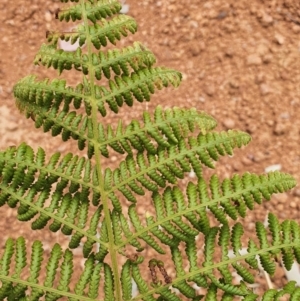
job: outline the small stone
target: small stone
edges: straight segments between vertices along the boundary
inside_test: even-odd
[[[262,96],[264,96],[270,93],[271,91],[270,87],[268,87],[270,86],[264,83],[263,82],[260,86],[260,92]]]
[[[13,132],[17,130],[18,128],[18,124],[15,122],[13,122],[6,120],[5,125],[5,127],[8,131]]]
[[[295,196],[300,197],[300,188],[296,188],[295,190],[294,188],[293,195]]]
[[[231,79],[229,83],[231,88],[238,89],[239,87],[239,83],[236,79],[232,79],[232,81]]]
[[[279,136],[285,134],[286,130],[286,128],[285,124],[284,124],[281,122],[276,122],[273,132],[274,132],[274,134]]]
[[[276,207],[276,208],[279,212],[283,210],[284,210],[284,205],[282,204],[278,204]]]
[[[260,56],[256,54],[250,54],[252,55],[248,55],[247,58],[247,65],[258,65],[262,64],[262,60]]]
[[[245,166],[249,166],[253,164],[253,161],[248,158],[249,157],[244,157],[243,159],[242,157],[242,162]]]
[[[273,55],[271,54],[267,54],[263,56],[262,59],[264,64],[268,64],[272,61],[273,57]]]
[[[199,26],[198,22],[194,20],[191,20],[189,23],[191,27],[196,28],[200,27]]]
[[[249,123],[246,127],[246,131],[250,134],[252,134],[256,132],[257,130],[257,125],[254,123]]]
[[[205,92],[207,95],[212,97],[215,93],[216,91],[214,86],[212,85],[208,85],[207,87],[206,85]]]
[[[280,118],[285,119],[289,119],[290,118],[290,114],[288,112],[284,112],[280,114]]]
[[[269,52],[269,48],[266,44],[262,43],[258,45],[256,49],[257,54],[262,56],[267,54]]]
[[[57,151],[61,153],[65,151],[66,149],[66,144],[61,144],[57,147]]]
[[[241,162],[237,161],[234,161],[232,165],[234,171],[238,171],[242,170],[243,167],[242,166]]]
[[[227,129],[233,129],[235,125],[235,121],[234,120],[230,118],[227,118],[222,122],[223,126]]]
[[[258,163],[263,161],[264,159],[265,161],[265,156],[263,152],[258,152],[254,155],[253,160],[253,161]]]
[[[280,203],[285,204],[288,202],[289,202],[289,195],[285,192],[282,193],[278,195],[279,201]]]
[[[5,23],[10,25],[13,26],[15,25],[15,21],[13,20],[7,20]]]
[[[225,50],[225,56],[226,56],[230,58],[232,58],[234,54],[234,52],[233,48],[228,48],[226,49]]]
[[[255,223],[251,222],[249,223],[248,223],[247,227],[249,231],[251,231],[255,230]]]
[[[197,43],[196,45],[196,43],[191,46],[193,47],[190,47],[190,51],[193,57],[194,56],[198,56],[201,52],[203,49],[202,45],[201,45]]]
[[[178,17],[174,17],[173,20],[174,23],[179,23],[180,22],[180,18],[177,16]]]
[[[261,22],[262,26],[267,27],[273,24],[273,20],[272,16],[266,13],[264,13],[262,17]]]
[[[264,73],[261,72],[257,74],[255,78],[255,83],[257,84],[261,84],[266,81],[266,77]]]
[[[265,172],[267,173],[276,171],[280,171],[282,167],[281,164],[273,164],[275,165],[271,165],[265,168]]]
[[[285,81],[290,79],[290,76],[288,72],[284,71],[280,72],[280,78]]]
[[[300,26],[295,24],[292,26],[292,31],[296,34],[300,33]]]
[[[287,219],[288,215],[286,211],[287,210],[279,210],[278,218],[279,217],[281,219]],[[277,273],[276,274],[277,276]]]
[[[203,70],[198,74],[197,78],[201,80],[204,79],[206,74],[205,70]]]
[[[278,33],[276,33],[274,39],[275,37],[275,42],[279,44],[279,45],[283,45],[285,41],[285,37]]]
[[[228,12],[223,10],[219,12],[216,18],[220,20],[223,19],[225,19],[227,17],[228,13]]]
[[[52,14],[48,11],[46,11],[44,16],[46,21],[47,22],[51,22],[52,20]]]
[[[219,53],[215,53],[217,54],[215,55],[219,62],[222,62],[223,60],[223,53],[221,52],[217,52]]]
[[[296,208],[297,207],[297,203],[293,201],[292,200],[289,204],[290,207],[292,208]]]
[[[118,156],[113,156],[110,158],[111,162],[116,162],[118,158],[116,157]]]

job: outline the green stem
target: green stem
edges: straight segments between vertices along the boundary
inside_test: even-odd
[[[107,194],[104,189],[104,179],[102,174],[101,155],[100,149],[96,146],[94,149],[95,155],[96,169],[99,182],[99,186],[101,194],[101,200],[103,208],[108,235],[108,248],[111,260],[114,280],[115,301],[122,301],[120,277],[119,273],[117,256],[118,256],[117,250],[115,249],[114,242],[114,238],[111,218],[108,199]],[[89,74],[88,72],[90,86],[91,90],[91,99],[92,113],[91,111],[93,130],[93,136],[97,138],[98,132],[98,110],[95,99],[95,76],[93,71],[92,56],[93,50],[93,46],[90,35],[88,29],[89,23],[86,12],[85,7],[85,0],[81,0],[82,14],[85,29],[87,50],[88,52],[89,64]]]

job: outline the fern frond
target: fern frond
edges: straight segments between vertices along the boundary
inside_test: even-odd
[[[239,252],[242,246],[242,240],[241,233],[242,227],[240,223],[236,223],[232,228],[229,234],[227,225],[220,229],[214,226],[205,236],[204,260],[201,266],[191,253],[195,248],[195,239],[191,239],[186,245],[185,251],[189,260],[190,271],[186,272],[183,268],[183,258],[186,258],[183,250],[176,247],[171,246],[172,259],[176,272],[176,276],[172,281],[172,287],[178,288],[180,292],[190,300],[196,297],[193,282],[197,283],[195,279],[198,276],[202,277],[204,285],[208,281],[208,292],[206,296],[212,300],[217,301],[216,297],[218,290],[225,292],[222,300],[233,300],[230,296],[243,296],[245,300],[257,300],[257,296],[245,285],[253,283],[253,270],[259,270],[258,264],[252,266],[250,258],[254,259],[258,257],[264,268],[268,273],[275,271],[270,269],[276,259],[276,254],[280,253],[284,258],[287,248],[291,251],[291,255],[299,245],[299,241],[294,241],[292,227],[287,228],[286,224],[293,225],[295,232],[300,233],[300,226],[291,221],[285,221],[280,224],[274,215],[269,214],[269,220],[272,219],[279,227],[271,225],[268,229],[262,229],[260,221],[256,223],[257,231],[257,236],[261,244],[253,248],[254,241],[249,238],[247,253],[242,255]],[[147,289],[143,280],[137,276],[134,278],[139,287],[140,295],[134,300],[143,299],[157,293],[167,300],[176,300],[177,297],[168,290],[168,284],[164,285],[157,285]],[[265,293],[262,300],[279,300],[277,298],[287,293],[291,295],[291,300],[296,300],[295,298],[299,296],[299,290],[295,287],[295,283],[291,282],[281,290],[270,290]],[[222,278],[218,279],[214,274],[217,269],[222,270],[226,269],[231,272],[233,268],[242,278],[244,281],[237,285],[232,283],[234,279]],[[226,245],[223,249],[226,253],[221,255],[223,259],[219,262],[214,262],[215,241],[219,234],[219,243],[221,246]],[[277,241],[269,241],[267,246],[263,241],[267,240],[269,232],[276,233]],[[235,258],[228,259],[228,245],[235,251]],[[134,265],[134,275],[140,275],[139,269],[138,265]],[[296,259],[296,255],[292,255],[292,260]],[[290,268],[289,263],[286,263],[286,268]],[[282,229],[286,226],[286,230]]]
[[[196,237],[199,231],[205,234],[213,233],[208,221],[208,214],[206,209],[208,208],[223,225],[219,242],[224,252],[224,260],[227,260],[228,242],[229,233],[227,228],[228,222],[228,216],[231,217],[228,213],[229,208],[236,207],[235,199],[237,199],[252,211],[253,206],[247,206],[246,201],[242,196],[247,195],[249,201],[249,196],[254,200],[260,203],[263,199],[263,191],[268,190],[270,194],[281,192],[283,188],[290,189],[295,186],[295,180],[290,175],[278,172],[274,172],[259,176],[254,174],[247,173],[242,176],[234,175],[230,181],[230,193],[227,189],[222,196],[220,187],[224,187],[223,183],[229,181],[226,179],[220,184],[215,175],[211,177],[210,183],[218,184],[211,190],[219,190],[221,194],[217,195],[207,189],[207,185],[201,177],[197,185],[189,182],[185,197],[182,191],[176,186],[172,189],[168,186],[161,197],[158,192],[154,192],[152,197],[156,213],[154,218],[153,216],[147,216],[147,227],[143,226],[134,209],[135,205],[130,206],[130,217],[135,226],[136,233],[132,235],[119,245],[120,248],[126,243],[130,243],[131,239],[142,238],[150,233],[163,243],[172,247],[176,246],[176,241],[182,241],[188,243]],[[234,249],[236,254],[241,247],[238,243],[243,232],[243,228],[237,223],[232,237],[235,248]],[[298,232],[294,229],[293,236],[298,240]],[[262,247],[267,248],[268,244],[262,240]],[[212,258],[207,264],[209,265],[213,263]],[[240,186],[234,185],[238,182],[243,184]],[[298,257],[299,248],[295,250]],[[293,223],[290,230],[296,227]],[[160,226],[162,230],[158,231],[157,226]],[[272,233],[273,237],[276,233],[278,237],[278,232]],[[274,221],[271,228],[274,229]],[[213,249],[215,244],[211,244]],[[238,214],[243,217],[246,215]],[[274,240],[277,244],[278,239]]]
[[[70,286],[72,280],[73,270],[73,253],[69,250],[62,251],[62,248],[56,243],[52,249],[49,258],[43,259],[43,246],[39,241],[35,241],[32,246],[30,263],[26,266],[26,258],[27,254],[24,237],[20,237],[15,242],[11,239],[7,239],[0,262],[0,277],[2,284],[0,291],[0,299],[8,298],[8,300],[24,300],[21,298],[28,298],[26,300],[38,300],[45,295],[45,300],[56,300],[62,297],[69,297],[69,300],[82,300],[91,301],[98,297],[99,286],[101,285],[100,278],[100,272],[104,272],[103,286],[106,287],[105,291],[105,300],[113,300],[113,287],[112,283],[113,279],[110,269],[107,264],[97,263],[93,255],[86,259],[84,268],[80,276],[76,281],[76,285],[72,293]],[[39,279],[43,262],[47,260],[45,279],[43,285]],[[26,279],[21,280],[20,275],[25,269],[30,269],[30,276]],[[15,255],[17,259],[17,265],[12,264],[11,259]],[[28,288],[32,288],[29,293]]]
[[[164,110],[159,105],[155,111],[154,120],[152,120],[148,112],[144,112],[144,125],[140,124],[137,120],[134,120],[125,128],[120,120],[115,130],[109,125],[105,126],[101,124],[98,125],[98,137],[92,138],[93,134],[92,121],[90,117],[78,114],[74,111],[67,113],[58,111],[55,107],[47,111],[40,106],[27,103],[23,103],[22,109],[28,118],[35,116],[35,123],[36,127],[43,127],[43,132],[51,131],[52,136],[61,135],[64,142],[70,138],[78,141],[78,147],[81,151],[87,145],[89,158],[93,155],[95,149],[100,149],[103,156],[109,157],[109,147],[115,151],[122,154],[127,153],[133,155],[132,148],[134,148],[141,152],[145,150],[151,154],[157,154],[157,148],[163,149],[179,143],[181,139],[185,138],[198,127],[202,133],[206,133],[216,126],[215,120],[210,116],[202,112],[198,112],[192,108],[188,110],[176,108]],[[167,172],[166,168],[161,171]]]
[[[270,289],[265,292],[262,297],[258,296],[258,295],[253,293],[248,295],[242,300],[247,301],[260,301],[258,300],[267,301],[274,301],[281,300],[281,296],[282,298],[284,295],[285,300],[290,301],[297,301],[300,296],[300,290],[299,288],[295,286],[295,281],[289,281],[283,288],[279,290],[274,289]]]
[[[116,41],[121,39],[122,36],[126,37],[130,31],[133,35],[137,30],[137,25],[134,19],[126,15],[117,15],[108,21],[103,18],[98,22],[92,25],[78,25],[76,29],[72,32],[56,33],[58,32],[48,32],[47,38],[49,43],[57,46],[58,39],[69,41],[73,44],[78,40],[80,46],[83,46],[88,38],[92,43],[97,50],[108,45],[108,41],[112,44],[116,45]]]
[[[0,166],[1,182],[0,205],[2,206],[6,203],[13,208],[19,203],[18,214],[17,216],[19,220],[24,221],[35,219],[32,223],[32,229],[43,229],[52,218],[53,221],[49,228],[53,233],[60,229],[66,235],[73,235],[69,245],[71,249],[77,247],[84,236],[88,238],[84,245],[84,252],[87,257],[93,245],[96,241],[101,242],[95,236],[97,226],[101,216],[101,206],[95,211],[89,223],[88,221],[87,218],[88,209],[90,205],[88,198],[90,194],[94,205],[98,205],[100,201],[100,193],[96,183],[98,182],[95,173],[91,167],[90,161],[83,158],[69,154],[60,160],[60,155],[57,153],[52,156],[47,164],[45,164],[45,154],[41,147],[35,155],[33,151],[27,144],[22,144],[17,148],[12,147],[6,151],[0,153]],[[50,198],[50,203],[46,205],[46,198]],[[83,230],[89,224],[89,230]],[[67,186],[69,191],[65,192]]]
[[[82,13],[85,12],[88,19],[94,23],[98,20],[101,20],[102,18],[106,18],[118,13],[121,9],[121,5],[119,1],[96,1],[95,3],[91,2],[86,2],[83,9],[81,4],[70,6],[72,7],[61,10],[57,13],[57,18],[61,21],[65,20],[67,22],[71,21],[82,20]],[[67,2],[66,0],[61,2]],[[79,1],[74,1],[77,2]]]
[[[47,79],[42,81],[38,81],[35,76],[27,76],[17,83],[14,87],[14,94],[17,101],[17,105],[21,112],[25,110],[26,106],[31,105],[33,109],[37,106],[42,106],[45,113],[53,108],[57,111],[61,103],[63,103],[63,110],[66,114],[70,109],[70,105],[73,100],[74,109],[79,109],[83,100],[84,102],[86,114],[90,115],[91,111],[91,103],[96,101],[99,112],[104,116],[107,114],[105,103],[107,103],[109,107],[113,112],[117,113],[120,106],[121,108],[124,102],[131,107],[133,103],[133,97],[141,102],[150,100],[150,94],[154,93],[154,88],[161,89],[170,85],[176,86],[180,83],[181,77],[180,73],[164,68],[155,67],[147,69],[140,69],[129,76],[121,76],[109,81],[110,89],[100,86],[95,86],[95,95],[96,99],[94,99],[89,88],[81,83],[74,88],[66,87],[66,81],[56,79],[51,82]],[[39,113],[36,108],[32,113]],[[43,120],[36,119],[36,124]]]
[[[112,172],[109,168],[105,170],[106,185],[106,189],[111,197],[114,197],[115,190],[119,190],[129,201],[134,202],[136,201],[133,194],[138,191],[131,186],[139,187],[139,194],[143,194],[144,188],[153,192],[158,191],[159,187],[166,187],[167,182],[172,184],[176,183],[176,178],[184,178],[184,173],[194,170],[199,179],[202,174],[201,164],[205,165],[209,167],[213,167],[210,152],[213,149],[218,149],[220,156],[228,153],[232,154],[232,149],[246,144],[250,141],[250,137],[246,133],[235,131],[229,131],[226,133],[209,133],[205,135],[199,134],[197,140],[191,137],[187,143],[183,140],[179,141],[178,146],[172,145],[166,149],[158,149],[158,156],[147,154],[147,160],[142,153],[138,153],[134,159],[134,156],[129,156],[121,163],[120,167],[116,169]]]
[[[256,222],[256,230],[259,241],[259,246],[256,246],[253,240],[249,240],[247,251],[247,255],[240,255],[239,251],[242,249],[242,225],[238,222],[232,227],[231,238],[227,235],[223,236],[224,231],[220,230],[220,238],[219,243],[228,245],[230,238],[230,243],[235,255],[234,259],[227,260],[246,283],[253,283],[254,278],[250,270],[258,269],[256,256],[258,256],[261,264],[265,271],[272,275],[274,274],[276,266],[274,260],[278,253],[280,253],[284,259],[289,249],[289,258],[284,261],[285,267],[289,270],[294,259],[297,259],[293,252],[298,248],[299,240],[294,241],[293,238],[291,227],[287,226],[293,223],[296,232],[300,233],[300,227],[292,221],[285,221],[280,225],[276,217],[270,213],[268,217],[277,223],[269,224],[269,229],[265,228],[261,222]],[[219,229],[213,228],[206,236],[205,261],[203,266],[208,267],[212,267],[214,264],[212,260],[214,251],[214,242]],[[269,232],[276,233],[277,240],[273,241],[268,239]],[[244,259],[248,266],[247,267],[239,261]],[[222,260],[221,266],[226,260]],[[283,227],[287,228],[284,230],[281,228]],[[227,253],[223,255],[227,256]],[[227,251],[226,248],[223,250]],[[226,268],[229,269],[228,265]]]
[[[83,54],[81,48],[79,48],[74,52],[68,52],[60,49],[56,49],[56,46],[52,45],[43,44],[35,57],[34,64],[40,64],[48,68],[51,67],[58,70],[60,75],[63,70],[71,70],[72,66],[76,70],[81,72],[86,75],[88,74],[90,70],[93,70],[95,76],[99,81],[102,77],[102,73],[107,79],[111,79],[111,70],[118,76],[130,76],[130,68],[136,72],[140,69],[149,68],[155,63],[156,59],[152,52],[142,45],[141,43],[136,42],[131,46],[125,47],[119,50],[119,49],[108,50],[107,52],[99,52],[98,55],[93,53],[92,56],[92,64],[93,68],[90,68],[89,58],[87,54]]]

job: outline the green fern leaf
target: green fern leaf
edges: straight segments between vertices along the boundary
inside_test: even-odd
[[[130,260],[127,260],[125,264],[123,265],[121,274],[122,288],[123,296],[123,300],[126,301],[131,300],[132,296],[132,290],[131,271],[131,265]]]

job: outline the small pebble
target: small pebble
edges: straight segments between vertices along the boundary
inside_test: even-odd
[[[234,161],[232,165],[234,171],[239,171],[243,169],[241,168],[243,168],[241,163],[238,161]]]
[[[239,83],[236,79],[232,79],[229,84],[230,84],[230,87],[236,89],[240,88],[239,87]]]
[[[247,227],[249,231],[251,231],[255,230],[255,223],[251,222],[249,223],[248,223]]]
[[[294,188],[293,195],[295,196],[300,197],[300,188],[296,188],[295,190]]]
[[[276,33],[274,39],[275,37],[275,43],[276,41],[279,45],[283,45],[285,41],[285,37],[278,33]]]
[[[249,134],[252,134],[256,132],[257,130],[257,125],[254,123],[253,122],[249,123],[246,127],[246,129]]]
[[[52,14],[48,11],[46,11],[45,13],[45,17],[44,15],[46,22],[51,22],[52,20]]]
[[[256,54],[250,54],[252,55],[248,55],[247,58],[247,65],[260,65],[262,64],[262,60],[260,56]]]
[[[210,85],[205,88],[205,93],[209,96],[213,96],[215,93],[215,87],[212,85]]]
[[[257,54],[261,55],[265,55],[269,52],[269,48],[266,44],[262,43],[261,43],[257,46],[256,50]]]
[[[227,129],[233,129],[235,125],[235,121],[234,120],[230,118],[227,118],[222,122],[223,126]]]
[[[270,86],[264,83],[263,82],[260,86],[260,92],[262,96],[264,96],[270,93],[271,91],[270,87],[268,87]]]
[[[225,51],[225,55],[230,58],[233,57],[234,53],[234,50],[231,48],[227,48]]]
[[[300,33],[300,26],[295,24],[292,26],[292,31],[296,34]]]
[[[244,157],[243,159],[242,157],[242,162],[245,166],[249,166],[253,164],[253,161],[248,158],[249,157]]]
[[[275,135],[279,136],[285,134],[286,130],[286,128],[285,124],[284,124],[281,122],[276,122],[275,126],[273,131]]]
[[[280,211],[284,210],[284,204],[278,204],[276,207],[277,210]]]
[[[225,19],[226,18],[228,14],[227,11],[220,11],[217,16],[216,18],[220,20],[223,19]]]
[[[262,17],[261,22],[264,27],[267,27],[273,24],[273,20],[272,16],[268,15],[270,14],[264,13]]]
[[[265,156],[264,153],[259,151],[259,152],[256,153],[253,158],[254,162],[263,162],[261,161],[265,160]]]
[[[116,162],[118,158],[116,157],[118,156],[111,156],[110,158],[111,162]]]
[[[267,173],[276,171],[280,171],[282,167],[281,164],[273,164],[275,165],[271,165],[265,168],[265,172]]]
[[[273,57],[273,55],[271,54],[267,54],[265,55],[264,55],[262,59],[264,64],[268,64],[272,61]]]

